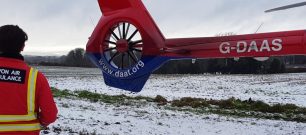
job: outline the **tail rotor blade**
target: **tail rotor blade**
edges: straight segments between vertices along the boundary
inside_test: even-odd
[[[297,7],[304,6],[306,5],[306,2],[300,2],[302,3],[298,3],[289,5],[276,8],[264,11],[266,12],[264,13],[267,13],[277,11],[284,10]]]

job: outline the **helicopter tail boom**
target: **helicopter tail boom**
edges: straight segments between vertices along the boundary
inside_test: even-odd
[[[221,37],[213,37],[193,38],[171,39],[166,39],[166,47],[172,50],[184,50],[189,53],[183,53],[169,52],[163,55],[170,56],[190,56],[194,58],[222,58],[245,57],[269,57],[273,56],[296,55],[306,55],[306,30],[297,30],[295,31],[289,31],[279,32],[265,33],[242,35],[236,35]]]
[[[170,39],[165,39],[151,16],[143,4],[141,0],[98,0],[103,15],[88,41],[86,49],[87,54],[94,64],[102,70],[105,83],[109,86],[135,92],[141,91],[152,72],[159,68],[164,63],[173,59],[211,58],[255,57],[266,57],[275,56],[294,55],[299,54],[306,55],[306,30],[267,33],[243,35],[237,35],[222,37],[208,37],[192,38]]]

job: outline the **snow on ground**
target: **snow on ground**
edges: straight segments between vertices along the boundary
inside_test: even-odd
[[[129,95],[140,95],[154,97],[157,95],[161,95],[170,100],[183,97],[194,97],[218,99],[227,99],[231,97],[239,98],[245,100],[250,98],[264,101],[268,103],[292,103],[297,105],[306,107],[306,73],[285,74],[269,75],[212,75],[208,74],[200,75],[152,75],[141,92],[136,94],[109,87],[105,85],[101,73],[98,69],[57,67],[52,67],[47,69],[43,68],[42,70],[48,78],[51,86],[61,89],[78,90],[86,90],[99,93],[114,95],[124,94]]]
[[[60,113],[58,121],[50,126],[53,127],[60,127],[68,130],[60,132],[60,134],[71,134],[74,132],[69,132],[69,129],[73,129],[71,131],[77,132],[87,131],[90,133],[94,133],[106,135],[183,135],[213,135],[217,134],[224,135],[262,135],[285,134],[290,135],[294,134],[301,135],[306,134],[306,124],[302,123],[268,120],[261,120],[249,118],[237,118],[214,115],[209,114],[205,115],[196,115],[189,113],[164,110],[155,105],[144,105],[140,107],[126,106],[116,106],[69,99],[62,99],[56,101],[60,109]]]
[[[293,134],[301,135],[306,134],[306,123],[300,123],[284,121],[256,119],[254,118],[238,118],[215,115],[211,114],[203,115],[198,115],[190,113],[165,110],[153,104],[144,104],[140,106],[117,106],[100,103],[92,103],[88,101],[82,101],[74,99],[61,99],[57,98],[56,101],[59,108],[59,118],[56,123],[50,125],[52,132],[47,134],[57,134],[56,128],[68,130],[59,132],[59,134],[78,134],[79,132],[86,131],[92,133],[110,135],[146,135],[150,134],[154,135],[158,134],[165,135],[210,135],[219,134],[223,135],[246,134],[250,135]],[[61,89],[78,90],[86,90],[94,92],[112,95],[124,94],[134,96],[140,95],[154,97],[157,95],[162,95],[170,100],[182,97],[196,97],[218,99],[227,99],[230,97],[245,99],[253,98],[251,99],[262,100],[269,103],[292,103],[297,105],[306,107],[306,73],[298,74],[258,75],[165,75],[152,75],[142,92],[136,94],[119,90],[105,86],[99,69],[57,67],[38,67],[48,78],[51,86]]]

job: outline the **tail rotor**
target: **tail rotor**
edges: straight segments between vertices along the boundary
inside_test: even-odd
[[[123,70],[132,67],[140,61],[142,56],[143,45],[142,38],[138,29],[132,24],[128,22],[119,22],[109,29],[109,32],[108,32],[103,44],[102,43],[103,53],[104,57],[105,57],[109,64],[113,66],[114,68]]]
[[[146,9],[141,0],[98,0],[103,15],[88,42],[86,49],[87,54],[94,64],[102,70],[105,83],[110,86],[134,92],[138,92],[141,91],[152,72],[161,66],[162,64],[170,59],[169,57],[161,56],[161,48],[164,48],[165,44],[165,39],[147,10]]]

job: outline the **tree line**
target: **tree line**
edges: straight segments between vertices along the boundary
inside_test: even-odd
[[[207,59],[189,60],[171,61],[167,63],[155,72],[155,73],[162,74],[168,74],[166,73],[175,74],[194,74],[211,73],[232,74],[258,74],[277,73],[281,73],[285,72],[285,63],[279,58],[270,58],[269,60],[261,62],[262,61],[258,61],[253,58],[240,58],[239,60],[231,59]]]
[[[160,74],[196,74],[211,73],[234,74],[260,74],[281,73],[288,72],[288,69],[286,69],[286,65],[302,64],[306,63],[306,56],[287,56],[285,57],[272,57],[265,61],[258,61],[253,58],[241,58],[238,60],[233,58],[223,59],[199,59],[179,60],[175,60],[167,62],[158,69],[153,73]],[[95,67],[89,59],[85,54],[85,50],[82,48],[77,48],[70,51],[67,55],[59,56],[25,56],[26,62],[32,65],[53,66],[60,66],[83,67]],[[289,72],[300,72],[306,71],[306,69],[300,69],[291,71]]]
[[[69,51],[67,55],[59,56],[25,56],[25,60],[28,64],[32,65],[49,66],[61,66],[80,67],[95,67],[94,64],[92,64],[88,57],[85,54],[85,50],[82,48],[77,48],[70,51]]]

